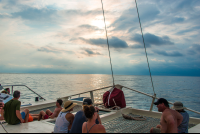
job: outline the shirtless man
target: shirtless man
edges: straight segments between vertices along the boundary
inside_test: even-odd
[[[42,111],[41,110],[39,114],[32,114],[30,115],[34,118],[38,117],[38,121],[41,121],[39,120],[44,119],[42,120],[50,118],[53,119],[55,117],[57,117],[59,113],[62,109],[61,104],[62,106],[63,101],[60,99],[58,99],[56,103],[56,107],[53,113],[48,109],[47,108],[46,112]]]
[[[161,120],[160,121],[160,125],[157,125],[156,128],[151,128],[150,133],[178,133],[178,127],[181,123],[183,119],[182,115],[176,111],[169,108],[169,105],[167,100],[163,98],[161,98],[157,100],[158,101],[153,104],[157,105],[158,111],[161,112],[162,112]]]

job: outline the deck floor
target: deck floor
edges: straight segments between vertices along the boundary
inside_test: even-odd
[[[107,133],[149,133],[151,128],[154,127],[156,127],[159,123],[160,125],[160,119],[156,118],[148,117],[143,116],[147,119],[144,121],[140,121],[124,119],[121,115],[121,117],[119,117],[107,122],[105,122],[102,124],[105,128]],[[139,115],[129,114],[128,115],[133,117],[137,117]],[[196,125],[193,124],[190,124],[189,127],[190,128]]]

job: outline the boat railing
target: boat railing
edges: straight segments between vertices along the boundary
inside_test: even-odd
[[[45,99],[40,95],[27,86],[25,85],[2,85],[2,87],[11,87],[11,92],[13,95],[14,89],[14,87],[21,86],[23,86],[30,90],[32,92],[40,97],[40,99],[42,99],[47,100]]]
[[[93,102],[95,102],[94,97],[94,92],[97,91],[113,87],[114,86],[107,86],[105,87],[96,89],[83,92],[67,96],[63,97],[60,98],[65,100],[66,99],[67,99],[71,98],[75,96],[79,96],[79,97],[83,94],[91,93],[90,94],[90,98],[91,98]],[[152,102],[150,108],[151,109],[148,111],[152,111],[154,105],[155,99],[159,99],[159,98],[155,96],[157,95],[151,95],[137,90],[133,89],[120,85],[118,86],[121,86],[123,88],[139,93],[152,98]],[[40,95],[27,86],[25,85],[2,85],[2,87],[12,87],[12,90],[11,91],[13,95],[13,91],[15,90],[13,90],[15,86],[23,86],[27,88],[35,94],[39,96],[41,100],[42,99],[47,100],[45,99]],[[187,110],[195,113],[200,114],[200,112],[187,108],[184,108]],[[173,102],[169,102],[168,100],[169,104],[172,104],[173,106]]]
[[[93,91],[94,92],[100,90],[101,90],[113,87],[114,86],[109,86],[101,88],[100,88],[88,91],[87,91],[80,93],[71,95],[64,97],[60,98],[62,99],[71,98],[74,96],[79,96],[79,97],[83,94],[90,93],[90,98],[91,98],[93,102],[95,102],[94,99]],[[149,112],[150,111],[152,111],[154,105],[155,99],[159,99],[159,98],[155,96],[157,95],[151,95],[137,90],[133,89],[120,85],[118,85],[126,89],[139,93],[152,98],[152,102],[150,108]],[[200,114],[200,112],[187,108],[184,108],[187,110],[195,113]],[[172,104],[173,106],[173,102],[169,102],[168,100],[169,104]]]

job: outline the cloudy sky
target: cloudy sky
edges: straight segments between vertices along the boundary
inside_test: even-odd
[[[111,74],[109,56],[103,18],[101,0],[0,0],[0,73],[58,73],[81,74]],[[194,76],[200,76],[200,0],[137,0],[143,31],[146,48],[152,75]],[[134,0],[103,0],[107,28],[114,74],[125,75],[149,75],[147,61],[143,44],[137,12]]]

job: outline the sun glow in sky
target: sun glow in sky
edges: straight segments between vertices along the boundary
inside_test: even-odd
[[[109,56],[105,31],[105,28],[101,2],[100,0],[41,0],[0,0],[0,73],[59,73],[82,74],[111,74]],[[200,76],[200,8],[200,0],[158,0],[138,0],[138,5],[150,67],[152,71],[152,75],[165,75]],[[147,61],[145,53],[136,9],[134,0],[103,0],[107,28],[114,74],[127,75],[149,75]]]

